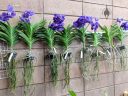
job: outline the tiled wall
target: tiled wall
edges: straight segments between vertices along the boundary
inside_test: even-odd
[[[128,13],[128,1],[126,0],[0,0],[0,8],[1,12],[6,10],[6,8],[8,4],[13,4],[15,7],[16,12],[17,10],[17,17],[10,22],[14,25],[15,25],[22,11],[29,9],[33,10],[37,14],[32,18],[32,22],[35,22],[40,20],[43,18],[48,19],[46,20],[51,21],[54,13],[66,14],[66,22],[65,20],[66,25],[71,22],[71,25],[73,21],[77,19],[78,16],[83,15],[91,15],[100,18],[100,23],[108,26],[112,24],[113,20],[114,20],[118,17],[122,17],[126,19],[127,19]],[[128,71],[120,71],[120,68],[118,68],[119,62],[114,63],[114,68],[110,67],[106,61],[100,61],[100,69],[99,80],[95,81],[88,80],[84,80],[81,75],[81,73],[79,67],[80,64],[77,55],[79,50],[81,46],[78,42],[74,42],[71,46],[74,55],[73,56],[72,64],[70,66],[70,70],[71,80],[70,87],[76,92],[78,96],[121,96],[121,95],[124,90],[128,90]],[[62,68],[60,65],[59,70],[59,77],[58,84],[55,88],[53,86],[49,77],[50,77],[50,67],[48,61],[44,59],[45,55],[47,55],[47,47],[41,42],[37,42],[33,47],[32,53],[36,56],[36,59],[34,63],[34,68],[35,70],[33,76],[33,80],[32,84],[31,91],[34,91],[32,96],[64,96],[68,93],[66,89],[64,89],[64,83],[63,79],[64,79]],[[21,63],[19,63],[18,65],[17,63],[17,68],[18,86],[16,90],[16,96],[23,96],[23,82],[22,73],[23,69]],[[23,43],[24,42],[21,42],[15,46],[15,48],[18,53],[17,61],[18,60],[20,60],[26,53],[27,48],[26,47]],[[0,80],[0,96],[14,96],[8,92],[7,87],[7,81],[7,79]],[[108,19],[106,20],[104,14],[103,16],[103,11],[106,7],[107,4],[109,9],[111,13]],[[128,42],[126,38],[125,43]],[[102,93],[105,93],[109,95],[105,95]]]

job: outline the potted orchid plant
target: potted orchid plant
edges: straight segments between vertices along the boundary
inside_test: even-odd
[[[74,34],[71,26],[66,26],[68,27],[64,28],[64,22],[63,24],[64,20],[64,15],[57,14],[55,18],[55,21],[57,22],[53,22],[49,27],[54,30],[56,30],[56,41],[58,45],[63,47],[63,51],[61,55],[61,62],[64,68],[65,82],[66,85],[69,85],[70,81],[70,77],[69,70],[71,59],[71,52],[69,52],[69,46],[72,42],[74,38]]]
[[[95,58],[96,63],[94,67],[94,71],[95,71],[97,75],[98,73],[99,68],[98,61],[99,57],[100,57],[99,53],[101,53],[101,50],[99,50],[100,44],[100,37],[101,37],[99,32],[97,32],[97,30],[99,26],[98,19],[90,16],[80,16],[73,24],[74,29],[75,27],[76,34],[76,38],[80,40],[82,43],[82,48],[80,54],[80,58],[82,61],[81,67],[82,73],[84,78],[89,79],[89,63],[87,62],[92,62],[90,61],[94,59],[94,56]],[[91,25],[91,30],[92,28],[93,32],[89,32],[88,30],[88,26],[90,28]],[[91,47],[90,45],[91,43]],[[94,55],[95,53],[95,56]]]
[[[14,51],[14,46],[17,44],[18,40],[17,29],[15,26],[11,26],[11,25],[8,21],[15,16],[16,16],[16,14],[13,7],[14,6],[8,5],[7,10],[7,12],[3,12],[0,16],[0,40],[6,43],[9,48],[9,52],[7,54],[4,58],[4,63],[6,63],[7,71],[8,78],[9,82],[9,89],[10,87],[11,91],[14,91],[16,88],[17,81],[16,74],[16,61],[15,61],[17,53]]]
[[[41,41],[42,39],[44,43],[47,44],[49,52],[46,57],[46,60],[47,58],[50,62],[51,76],[51,78],[55,87],[56,83],[57,85],[58,75],[58,64],[59,66],[58,57],[59,59],[58,55],[55,44],[56,44],[55,40],[56,36],[56,31],[58,31],[58,29],[57,28],[53,28],[54,24],[56,24],[57,20],[56,22],[56,18],[58,18],[58,16],[59,15],[55,14],[53,19],[53,23],[48,25],[50,26],[47,28],[44,26],[44,23],[42,23],[42,26],[39,31],[37,35],[37,37],[41,38]],[[62,16],[61,15],[60,22],[62,18],[62,22],[64,18],[63,16]]]
[[[105,54],[102,50],[103,50],[103,47],[101,45],[101,38],[102,34],[101,36],[102,33],[101,33],[96,30],[99,28],[99,23],[97,18],[93,18],[91,22],[90,23],[92,32],[89,34],[88,35],[88,39],[87,37],[88,41],[89,45],[90,44],[89,48],[91,48],[90,51],[90,55],[91,61],[95,63],[93,71],[94,71],[94,75],[98,76],[99,70],[99,60],[101,57],[102,56]]]
[[[81,67],[82,73],[84,78],[88,79],[89,75],[88,77],[89,73],[88,72],[89,70],[88,65],[89,67],[88,62],[91,60],[88,60],[90,55],[88,54],[91,53],[87,51],[89,51],[88,48],[87,39],[89,34],[88,27],[91,27],[88,25],[91,25],[93,21],[94,18],[90,16],[80,16],[73,24],[73,25],[75,32],[76,36],[75,34],[76,39],[78,39],[81,43],[82,41],[82,47],[80,51],[80,58],[82,63],[80,69]]]
[[[25,11],[20,18],[20,21],[17,26],[19,32],[19,36],[21,40],[23,40],[28,47],[29,49],[26,55],[23,60],[23,65],[24,73],[23,71],[24,85],[25,89],[24,92],[24,96],[28,96],[27,95],[29,91],[29,87],[32,81],[32,78],[34,70],[33,66],[33,62],[35,58],[32,54],[32,47],[34,43],[38,40],[36,37],[36,33],[38,32],[38,28],[39,29],[41,24],[40,24],[41,22],[34,24],[33,24],[30,22],[31,18],[32,15],[33,17],[34,13],[34,12],[29,10],[27,11]]]
[[[121,67],[122,69],[126,69],[127,67],[125,61],[127,62],[126,56],[126,52],[127,50],[124,44],[123,43],[124,38],[127,36],[126,33],[128,29],[128,21],[125,21],[125,20],[121,18],[120,20],[118,17],[115,29],[118,29],[118,34],[116,38],[121,44],[121,45],[116,48],[119,50],[119,55]]]
[[[117,19],[117,23],[116,23],[110,26],[112,27],[109,28],[105,26],[101,26],[99,27],[103,30],[102,39],[105,43],[106,41],[110,47],[111,48],[105,48],[107,60],[109,57],[111,60],[112,57],[111,52],[116,53],[115,56],[117,54],[120,58],[121,67],[125,66],[124,65],[124,55],[121,51],[125,49],[125,47],[122,42],[125,36],[124,31],[127,30],[128,26],[127,28],[127,22],[125,21],[122,20],[124,19]],[[116,40],[120,41],[121,45],[122,46],[117,47],[115,43],[114,45],[115,40]],[[120,53],[119,51],[120,49]]]
[[[68,26],[65,28],[64,29],[62,32],[58,33],[57,32],[57,36],[58,40],[57,41],[59,45],[63,47],[63,53],[61,55],[61,61],[63,62],[61,62],[64,66],[64,70],[65,80],[65,84],[68,86],[70,83],[70,73],[69,72],[71,71],[69,71],[71,60],[71,56],[72,54],[69,50],[69,46],[72,42],[74,39],[74,34],[71,26]]]

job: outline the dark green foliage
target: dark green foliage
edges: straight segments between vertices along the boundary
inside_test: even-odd
[[[75,37],[79,40],[84,44],[85,44],[87,36],[88,32],[87,34],[87,29],[86,28],[82,28],[80,29],[75,29]],[[83,47],[85,47],[84,45]]]
[[[69,27],[65,28],[63,32],[58,32],[56,38],[57,38],[56,41],[58,44],[64,48],[64,50],[67,50],[70,44],[71,44],[75,37],[75,34],[71,26],[67,26]]]
[[[110,28],[109,28],[105,26],[101,27],[103,26],[100,26],[101,30],[103,31],[102,38],[103,41],[108,43],[111,47],[115,47],[114,46],[113,42],[115,41],[112,41],[118,37],[119,40],[122,40],[123,39],[123,35],[121,31],[120,32],[120,27],[115,24],[113,26],[112,24]]]
[[[43,40],[43,42],[45,42],[50,50],[51,49],[54,47],[55,43],[55,33],[52,29],[48,28],[49,29],[41,28],[40,32],[41,31],[40,33],[39,31],[37,36]]]
[[[19,22],[19,23],[17,27],[19,29],[19,33],[21,40],[23,40],[29,48],[30,51],[32,49],[32,45],[38,40],[36,37],[36,35],[40,28],[43,22],[44,24],[44,21],[42,21],[40,22],[35,24],[34,24],[23,22]]]
[[[8,22],[1,22],[0,20],[0,40],[5,42],[9,47],[9,48],[13,48],[13,47],[18,41],[18,36],[17,33],[18,35],[17,28],[16,27],[12,27]]]

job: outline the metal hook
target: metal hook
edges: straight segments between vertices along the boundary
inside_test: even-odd
[[[106,7],[103,11],[103,15],[104,15],[107,20],[110,15],[110,11],[107,6],[106,4]]]

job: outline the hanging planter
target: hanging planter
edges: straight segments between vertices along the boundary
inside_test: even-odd
[[[64,81],[65,79],[65,84],[68,86],[70,82],[70,75],[69,71],[71,60],[71,56],[72,54],[69,50],[69,46],[72,42],[74,39],[75,33],[74,35],[73,28],[70,26],[67,27],[62,30],[62,31],[57,33],[57,41],[59,45],[63,47],[63,53],[61,55],[61,60],[62,58],[61,63],[62,63],[64,67],[64,72],[65,78]]]
[[[95,31],[96,32],[91,33],[89,38],[93,39],[90,41],[92,46],[88,47],[90,48],[90,54],[91,62],[89,63],[96,63],[94,65],[94,69],[93,70],[94,76],[98,77],[99,69],[100,69],[99,62],[100,58],[105,54],[102,50],[101,43],[101,34]]]
[[[92,24],[95,18],[94,18],[90,16],[81,16],[77,19],[78,20],[74,22],[73,25],[75,31],[75,35],[76,39],[80,40],[81,43],[82,41],[82,47],[80,51],[81,66],[80,69],[81,67],[83,77],[86,79],[89,79],[89,69],[88,66],[89,68],[89,63],[87,63],[91,61],[90,60],[89,58],[90,54],[87,42],[88,35],[90,34],[87,30],[90,24],[91,25]]]
[[[53,23],[49,25],[49,29],[50,28],[55,31],[56,31],[56,37],[55,41],[56,41],[58,45],[63,47],[63,53],[61,55],[61,62],[63,65],[64,69],[65,81],[66,85],[69,85],[70,81],[69,66],[70,66],[71,58],[71,54],[72,54],[69,50],[69,46],[72,42],[74,38],[74,34],[72,30],[72,28],[73,27],[69,26],[65,28],[64,27],[64,23],[63,23],[65,19],[65,16],[60,14],[55,14],[53,20],[54,22]]]
[[[119,55],[121,67],[121,69],[127,69],[127,63],[126,65],[127,62],[126,55],[127,57],[126,52],[127,54],[127,50],[124,44],[123,43],[124,38],[126,37],[126,33],[128,29],[127,25],[128,23],[128,22],[122,19],[119,19],[118,17],[115,29],[118,29],[118,34],[115,39],[119,42],[121,43],[118,47],[117,45],[117,50],[119,50]]]
[[[9,52],[7,54],[4,58],[4,63],[6,63],[7,72],[9,84],[9,89],[10,87],[11,91],[14,91],[16,88],[17,83],[16,72],[16,61],[15,61],[17,53],[15,52],[13,48],[14,48],[15,44],[18,42],[17,29],[16,27],[11,26],[9,22],[8,21],[16,15],[15,10],[14,12],[13,6],[9,5],[8,4],[7,12],[3,12],[0,16],[0,40],[6,43],[9,48]]]
[[[23,71],[24,85],[25,89],[24,90],[24,96],[28,96],[27,95],[29,91],[29,87],[32,81],[32,78],[34,70],[33,66],[33,62],[35,58],[36,57],[32,55],[32,47],[34,43],[38,40],[36,37],[36,32],[37,34],[39,27],[40,29],[41,22],[35,24],[31,24],[30,21],[30,17],[34,15],[34,12],[30,11],[25,11],[20,18],[20,21],[17,26],[18,27],[20,39],[24,41],[28,47],[29,49],[26,55],[23,60],[23,64],[24,72]]]
[[[51,78],[55,87],[56,83],[57,85],[58,75],[58,67],[59,63],[58,60],[58,56],[57,51],[55,47],[55,38],[56,36],[55,35],[56,31],[50,28],[46,28],[44,25],[46,24],[44,23],[42,23],[42,28],[41,26],[39,33],[38,31],[37,37],[42,38],[40,39],[44,41],[43,42],[47,44],[49,51],[49,52],[46,57],[46,59],[50,60],[51,74]]]
[[[97,79],[99,72],[100,66],[99,65],[99,61],[100,61],[103,56],[104,58],[105,53],[104,52],[103,53],[104,49],[101,42],[102,34],[102,32],[98,32],[97,29],[99,28],[99,24],[98,19],[93,17],[91,22],[90,23],[92,32],[88,33],[87,38],[88,48],[90,52],[89,51],[90,59],[90,64],[94,64],[93,67],[93,69],[88,71],[92,71],[95,78],[96,77]]]
[[[104,50],[105,49],[106,56],[104,57],[108,60],[105,61],[110,61],[111,58],[113,58],[112,55],[112,53],[115,47],[113,43],[114,37],[118,35],[117,34],[115,30],[113,28],[113,26],[112,26],[109,28],[105,26],[102,27],[101,25],[100,28],[101,28],[103,32],[102,35],[102,39],[103,43],[106,43],[107,41],[108,46],[105,46]]]
[[[117,55],[120,59],[121,68],[124,68],[125,64],[124,63],[124,57],[125,59],[124,54],[126,52],[126,49],[122,42],[125,36],[124,34],[124,30],[127,30],[127,26],[124,25],[128,23],[127,22],[121,23],[123,21],[121,19],[121,22],[118,18],[117,20],[119,22],[122,24],[118,24],[117,23],[110,26],[112,27],[109,28],[105,26],[102,27],[102,26],[99,27],[103,30],[102,39],[105,43],[106,41],[110,47],[111,48],[105,48],[106,50],[105,49],[106,56],[107,58],[105,59],[110,59],[113,58],[111,53],[114,53],[115,58]],[[122,44],[119,46],[115,46],[117,45],[113,43],[116,41],[118,41]],[[124,50],[125,52],[123,52]],[[108,61],[110,60],[106,60]]]
[[[74,36],[82,42],[82,48],[80,52],[80,58],[82,62],[80,63],[82,63],[81,66],[82,74],[85,79],[89,79],[89,74],[90,76],[89,72],[90,70],[88,61],[89,62],[91,63],[93,60],[94,59],[96,60],[96,64],[94,66],[94,72],[95,70],[94,74],[98,74],[99,66],[98,62],[99,60],[100,54],[103,53],[100,49],[99,51],[100,43],[100,38],[101,36],[99,35],[102,35],[96,32],[99,26],[98,19],[90,16],[81,16],[77,19],[78,20],[73,23],[74,28],[75,26],[76,36]],[[90,32],[88,31],[87,30],[90,24],[91,28],[94,32]]]

